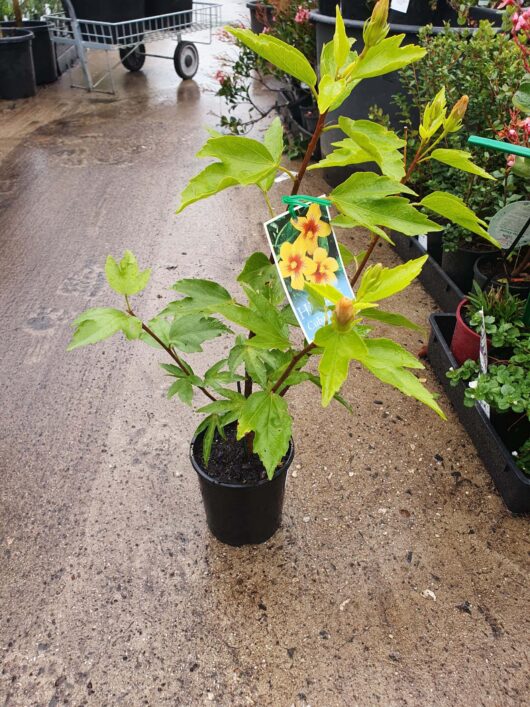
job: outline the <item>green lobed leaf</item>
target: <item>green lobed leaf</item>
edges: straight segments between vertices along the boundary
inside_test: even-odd
[[[142,324],[140,320],[120,310],[112,308],[94,308],[85,311],[76,318],[72,325],[75,329],[71,340],[67,347],[67,351],[98,342],[110,337],[119,331],[123,332],[129,340],[139,338],[142,331]]]
[[[191,406],[193,398],[193,388],[192,384],[188,378],[179,378],[172,383],[167,393],[167,398],[170,399],[176,395],[177,395],[183,403]]]
[[[348,137],[332,144],[336,149],[315,165],[311,165],[310,169],[314,169],[344,166],[371,161],[376,162],[384,175],[400,182],[405,174],[403,156],[401,150],[405,143],[395,133],[372,121],[366,120],[354,120],[341,116],[338,121],[340,127]]]
[[[209,462],[214,436],[217,429],[221,435],[222,429],[219,416],[216,414],[211,414],[200,423],[195,432],[196,437],[203,432],[204,432],[202,453],[203,451],[203,459],[205,467],[207,467]]]
[[[315,336],[315,344],[324,350],[319,365],[319,371],[322,390],[322,405],[326,407],[340,389],[347,377],[350,361],[358,358],[367,354],[365,342],[354,329],[347,331],[339,331],[334,325],[330,324],[319,329]]]
[[[316,87],[317,79],[315,71],[304,55],[299,50],[277,38],[266,34],[255,35],[251,30],[226,26],[226,31],[233,35],[239,41],[260,56],[291,76],[312,87]]]
[[[351,80],[358,80],[371,78],[393,72],[421,59],[426,55],[426,49],[412,44],[401,46],[405,34],[400,34],[389,37],[369,48],[354,66],[350,74]]]
[[[435,149],[430,155],[431,158],[465,172],[477,175],[487,179],[495,180],[495,178],[479,166],[472,162],[472,155],[468,152],[464,150],[450,149]]]
[[[284,350],[290,348],[290,344],[287,327],[284,321],[278,326],[268,318],[248,307],[234,303],[219,305],[217,311],[231,322],[243,327],[256,335],[253,338],[248,340],[248,345],[259,348]]]
[[[264,144],[254,139],[242,136],[229,135],[209,139],[197,154],[197,157],[208,157],[217,159],[228,168],[229,172],[243,185],[255,184],[259,176],[265,177],[271,170],[275,172],[280,158],[275,159]]]
[[[421,331],[423,328],[402,315],[388,312],[375,308],[367,308],[362,311],[362,317],[371,320],[379,321],[386,324],[393,326],[407,328],[412,330]]]
[[[354,174],[331,192],[330,198],[341,214],[333,220],[333,225],[340,227],[363,226],[386,240],[390,240],[382,228],[386,227],[411,236],[424,234],[428,232],[441,230],[441,226],[431,221],[411,205],[407,199],[390,195],[400,193],[415,194],[412,190],[392,179],[369,172],[359,172]]]
[[[393,342],[389,342],[396,347],[390,347],[388,342],[382,350],[381,340],[374,339],[365,341],[368,351],[368,355],[359,359],[362,365],[380,380],[396,388],[409,397],[413,397],[428,406],[444,419],[446,418],[443,412],[436,402],[433,396],[411,372],[403,366],[412,367],[407,361],[407,355],[411,360],[415,359],[397,344]],[[424,368],[417,361],[416,368]]]
[[[367,302],[375,302],[393,295],[409,286],[412,281],[419,275],[428,257],[426,255],[419,258],[408,261],[398,266],[391,268],[387,268],[380,264],[376,264],[368,267],[363,273],[359,287],[356,294],[357,299]]]
[[[352,251],[343,244],[338,242],[338,246],[341,257],[345,266],[346,267],[356,259]]]
[[[215,307],[232,299],[230,293],[223,287],[214,281],[210,280],[194,278],[182,279],[173,284],[172,289],[192,299],[198,307],[199,305],[203,311],[215,311]]]
[[[250,432],[254,432],[254,450],[258,455],[265,468],[268,478],[272,479],[277,468],[288,450],[291,436],[292,421],[284,398],[277,394],[269,391],[259,391],[249,396],[242,408],[238,423],[237,438],[241,439]]]
[[[208,166],[198,174],[190,180],[181,195],[181,202],[176,213],[180,213],[188,206],[198,201],[209,197],[225,189],[239,184],[239,180],[233,173],[228,166],[221,163],[215,163]],[[261,172],[259,172],[256,178],[262,178]]]
[[[112,289],[118,293],[127,296],[136,294],[145,288],[149,280],[151,273],[150,269],[140,272],[136,258],[130,250],[126,250],[123,257],[118,264],[110,254],[107,258],[105,268],[105,272],[107,280]]]
[[[264,134],[263,144],[268,150],[272,156],[278,167],[282,158],[284,146],[283,127],[280,118],[276,116]],[[257,185],[265,192],[268,192],[273,185],[276,177],[276,169]]]
[[[206,341],[210,340],[230,331],[223,323],[212,317],[206,317],[195,314],[189,314],[175,319],[171,326],[169,334],[169,341],[171,345],[181,351],[190,353],[199,352],[203,350],[201,345]]]
[[[471,209],[465,205],[462,199],[446,192],[435,191],[425,197],[420,201],[420,205],[478,235],[499,248],[500,244],[485,230],[486,223],[481,219],[479,219]]]

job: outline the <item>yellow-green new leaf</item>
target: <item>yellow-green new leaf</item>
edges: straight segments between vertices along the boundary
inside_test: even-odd
[[[140,320],[120,310],[112,308],[94,308],[85,311],[76,318],[72,325],[76,329],[68,346],[67,351],[98,342],[110,337],[119,331],[123,332],[127,338],[131,340],[139,338],[142,331],[142,324]]]
[[[472,156],[468,151],[453,149],[435,149],[430,155],[431,158],[465,172],[477,175],[484,178],[494,180],[496,179],[481,167],[472,162]]]
[[[225,29],[243,44],[260,56],[274,65],[281,70],[313,88],[317,82],[316,73],[307,59],[300,51],[279,39],[265,34],[256,35],[251,30],[226,26]]]
[[[246,434],[254,432],[253,446],[265,468],[268,478],[272,479],[277,468],[288,450],[291,436],[292,421],[284,398],[277,394],[269,391],[259,391],[249,396],[241,410],[238,423],[237,438],[242,439]]]
[[[395,180],[369,172],[359,172],[354,174],[331,192],[330,199],[344,218],[335,218],[332,224],[341,227],[363,226],[388,241],[384,227],[412,236],[424,234],[428,232],[441,230],[440,226],[415,209],[407,199],[391,195],[400,193],[415,194],[412,190]]]
[[[341,68],[348,57],[350,49],[350,43],[347,36],[343,19],[338,4],[336,7],[336,17],[335,30],[333,40],[333,46],[334,58],[336,67]]]
[[[198,174],[190,180],[181,195],[181,202],[176,213],[180,213],[188,206],[195,202],[212,196],[222,191],[227,188],[239,185],[239,181],[237,177],[233,175],[228,166],[221,163],[215,163],[208,166]],[[258,178],[261,178],[261,173],[258,173]]]
[[[322,404],[325,408],[339,391],[348,374],[350,361],[367,355],[367,349],[364,341],[354,329],[347,331],[339,331],[334,325],[330,324],[319,329],[315,336],[315,345],[324,349],[319,366],[319,371],[322,390]]]
[[[118,264],[112,256],[108,255],[105,267],[105,272],[107,280],[112,289],[119,294],[127,296],[136,294],[145,288],[149,280],[151,272],[150,269],[140,272],[136,258],[130,250],[126,250],[123,257]]]
[[[369,48],[352,67],[349,78],[355,80],[370,78],[393,72],[421,59],[426,55],[426,49],[413,44],[401,46],[405,34],[391,36]]]
[[[488,231],[484,228],[487,224],[474,213],[459,197],[445,192],[435,191],[425,197],[421,200],[420,205],[476,234],[480,236],[500,249],[498,241],[489,235]]]
[[[408,261],[398,266],[391,268],[387,268],[380,264],[376,264],[369,267],[363,273],[360,285],[356,294],[358,299],[367,302],[375,302],[389,297],[405,289],[420,273],[428,257],[427,255]]]
[[[378,321],[392,326],[407,328],[412,330],[421,331],[423,328],[402,315],[381,310],[377,308],[367,308],[362,311],[362,317],[366,319]]]
[[[396,343],[389,340],[367,339],[366,343],[369,355],[358,359],[373,375],[383,382],[393,386],[406,395],[414,398],[426,405],[436,412],[442,419],[446,419],[445,415],[430,392],[425,388],[412,372],[405,369],[413,367],[424,368],[418,361],[415,366],[410,365],[415,359]],[[381,341],[387,341],[382,348]]]

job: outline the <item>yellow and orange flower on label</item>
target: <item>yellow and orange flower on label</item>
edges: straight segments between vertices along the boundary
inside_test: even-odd
[[[314,308],[305,287],[306,283],[322,285],[327,284],[332,285],[349,298],[355,298],[340,255],[335,235],[331,227],[329,209],[312,202],[309,206],[296,207],[296,218],[285,212],[264,224],[267,237],[290,304],[308,341],[312,341],[317,330],[326,324],[324,313]]]

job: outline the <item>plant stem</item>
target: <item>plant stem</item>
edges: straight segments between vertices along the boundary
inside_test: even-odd
[[[291,193],[292,196],[298,194],[301,183],[317,144],[325,124],[327,112],[320,115],[319,116],[315,130],[308,146],[301,165],[293,185]]]
[[[188,371],[177,354],[158,337],[146,324],[142,322],[142,329],[162,347],[176,363],[182,371],[188,375]],[[210,394],[208,390],[201,386],[197,386],[209,399],[215,402],[216,398]],[[133,312],[128,312],[131,314]]]
[[[275,212],[270,200],[268,193],[265,191],[263,191],[264,198],[269,212],[270,217],[273,218],[275,217]]]
[[[306,355],[315,347],[315,343],[309,343],[293,357],[287,367],[283,373],[273,386],[271,390],[272,393],[276,393],[288,377],[299,361]]]
[[[357,282],[359,278],[374,250],[378,242],[380,237],[376,234],[372,234],[372,238],[370,242],[369,246],[365,254],[361,263],[352,277],[350,283],[352,289]]]

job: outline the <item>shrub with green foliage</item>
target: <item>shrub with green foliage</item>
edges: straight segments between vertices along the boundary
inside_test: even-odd
[[[409,149],[415,150],[419,139],[418,132],[410,128],[416,123],[415,116],[423,111],[427,103],[432,100],[440,85],[445,85],[448,101],[455,101],[463,94],[469,95],[469,106],[463,121],[463,131],[444,137],[445,146],[454,149],[464,149],[468,135],[476,134],[493,139],[509,120],[513,96],[525,74],[519,51],[508,34],[495,32],[490,23],[482,22],[474,34],[470,31],[454,32],[448,28],[441,34],[433,35],[428,27],[421,30],[418,43],[426,49],[425,58],[421,63],[404,67],[399,74],[405,93],[396,95],[395,100],[399,107],[402,124],[408,127]],[[486,221],[507,203],[524,198],[527,192],[525,183],[514,175],[507,165],[505,157],[495,152],[471,150],[475,162],[500,180],[497,187],[460,172],[448,171],[441,165],[433,162],[420,166],[414,176],[413,185],[421,193],[435,189],[446,190],[463,197],[479,216]],[[444,232],[444,246],[446,250],[456,250],[460,243],[473,241],[473,235],[450,224]]]
[[[357,264],[350,281],[357,295],[351,300],[333,286],[334,278],[316,284],[303,278],[309,264],[316,269],[316,250],[324,250],[328,240],[319,237],[319,217],[301,219],[305,231],[279,255],[282,277],[292,277],[298,289],[307,289],[314,310],[322,313],[323,326],[316,331],[315,340],[300,346],[296,318],[286,302],[281,278],[265,252],[251,253],[237,279],[239,292],[231,292],[212,280],[180,279],[172,287],[180,296],[146,322],[133,308],[131,298],[147,286],[150,271],[140,271],[135,257],[128,251],[119,263],[109,256],[106,267],[107,282],[123,301],[123,309],[105,307],[88,310],[76,318],[70,350],[97,342],[121,331],[129,339],[139,339],[165,351],[170,361],[162,366],[172,380],[168,393],[193,406],[197,390],[209,400],[197,410],[204,416],[197,430],[203,434],[204,459],[207,466],[215,434],[223,435],[227,425],[237,423],[237,437],[258,454],[270,478],[287,451],[292,428],[288,394],[292,387],[308,382],[320,389],[323,407],[334,399],[344,403],[340,393],[352,362],[357,362],[381,381],[422,402],[444,418],[437,401],[413,372],[424,366],[397,342],[373,332],[379,323],[416,329],[417,325],[402,316],[386,311],[379,305],[408,286],[421,272],[425,256],[392,268],[368,263],[380,239],[392,243],[388,230],[413,236],[442,229],[433,218],[449,219],[489,240],[484,224],[458,197],[439,191],[418,197],[409,184],[416,165],[433,160],[484,178],[490,176],[471,161],[468,152],[437,148],[444,137],[460,131],[467,103],[465,96],[448,109],[443,88],[425,109],[420,125],[421,141],[415,154],[403,154],[404,142],[394,133],[371,121],[339,119],[344,138],[332,153],[312,169],[368,162],[377,164],[377,172],[358,171],[330,192],[329,199],[337,214],[332,223],[339,229],[365,228],[371,236],[364,255],[348,259]],[[327,117],[367,78],[381,76],[422,59],[426,50],[414,45],[403,45],[404,35],[388,36],[388,0],[379,0],[364,28],[364,49],[355,51],[338,10],[334,39],[322,48],[320,78],[307,58],[296,48],[268,34],[255,35],[250,30],[228,27],[227,31],[266,61],[309,86],[319,109],[318,121],[308,148],[296,174],[282,164],[284,138],[280,120],[274,119],[261,141],[241,136],[223,136],[213,131],[197,155],[209,162],[183,189],[179,212],[228,188],[252,187],[252,194],[262,196],[268,212],[263,219],[275,216],[273,204],[280,186],[270,195],[279,171],[287,174],[292,183],[291,195],[298,195],[318,139],[330,122]],[[228,354],[202,374],[190,366],[186,355],[201,351],[205,343],[224,334],[233,337]],[[318,361],[318,375],[305,369],[312,360]]]

